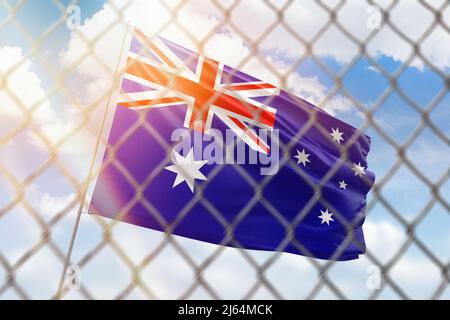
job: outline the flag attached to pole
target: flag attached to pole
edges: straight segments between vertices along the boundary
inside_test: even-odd
[[[116,109],[102,165],[92,196],[90,207],[91,213],[145,227],[211,243],[247,249],[281,251],[323,259],[340,260],[354,259],[366,251],[362,227],[365,215],[366,197],[374,182],[374,174],[367,170],[367,158],[371,139],[351,126],[333,117],[309,103],[270,84],[208,58],[199,55],[163,38],[148,39],[141,31],[135,29],[132,36]]]

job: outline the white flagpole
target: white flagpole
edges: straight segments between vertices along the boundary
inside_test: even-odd
[[[71,261],[71,257],[72,253],[84,206],[84,205],[88,192],[91,181],[97,178],[92,175],[98,170],[93,170],[96,166],[100,168],[101,164],[96,161],[100,148],[102,135],[107,125],[107,120],[110,113],[112,103],[116,104],[112,100],[112,96],[116,90],[120,85],[123,71],[121,67],[123,60],[124,51],[128,50],[126,46],[130,39],[130,25],[128,22],[127,25],[124,37],[122,41],[119,57],[114,71],[113,78],[107,101],[103,115],[92,158],[87,178],[83,186],[82,193],[81,191],[82,196],[73,228],[71,237],[60,280],[58,290],[54,298],[58,300],[61,299],[63,293],[67,270]]]

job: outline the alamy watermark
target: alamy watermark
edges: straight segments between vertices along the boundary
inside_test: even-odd
[[[237,164],[260,165],[260,175],[274,175],[278,172],[280,160],[279,133],[277,129],[270,130],[266,129],[260,129],[255,133],[263,143],[269,146],[270,151],[266,153],[255,150],[249,146],[237,135],[230,129],[226,129],[224,134],[219,129],[209,129],[206,134],[184,128],[180,128],[173,131],[170,140],[177,143],[173,150],[181,154],[187,154],[193,147],[196,160],[208,160],[207,164]]]
[[[381,286],[382,276],[380,267],[376,265],[372,265],[368,266],[366,271],[368,276],[366,283],[367,288],[371,290],[380,290]]]
[[[81,288],[81,270],[79,266],[75,265],[71,265],[67,267],[65,282],[65,287],[70,290],[80,290]]]
[[[73,30],[77,28],[81,25],[81,10],[79,6],[75,5],[71,5],[67,7],[66,12],[66,25],[69,30]]]
[[[367,19],[366,23],[366,27],[370,30],[380,30],[383,22],[383,16],[382,11],[380,7],[375,5],[371,5],[367,7],[366,12],[368,16]]]

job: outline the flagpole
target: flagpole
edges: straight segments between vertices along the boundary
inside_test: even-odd
[[[117,80],[120,64],[122,60],[126,40],[129,34],[131,24],[127,23],[126,31],[122,42],[119,57],[115,69],[113,77],[114,77],[108,96],[107,103],[103,115],[93,154],[90,165],[87,178],[82,190],[82,196],[73,228],[67,254],[65,258],[64,265],[57,293],[54,299],[59,300],[62,296],[66,274],[71,258],[77,233],[80,223],[82,213],[90,182],[92,180],[93,170],[95,164],[96,156],[99,150],[102,134],[105,128],[107,116],[109,113],[111,102],[111,98],[114,91],[117,86]]]

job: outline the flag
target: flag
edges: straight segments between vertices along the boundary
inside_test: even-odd
[[[288,252],[321,259],[342,260],[355,259],[366,251],[362,227],[365,217],[366,197],[376,178],[367,168],[367,157],[370,146],[370,138],[353,127],[337,119],[306,101],[272,85],[214,60],[204,57],[161,37],[148,38],[136,28],[132,33],[121,85],[121,89],[100,172],[96,181],[89,209],[91,213],[144,227],[210,243],[247,249]]]

